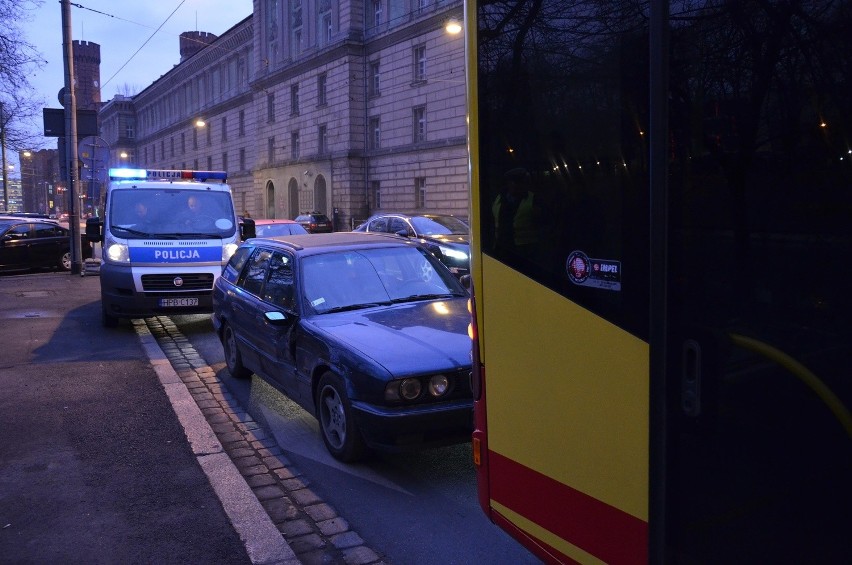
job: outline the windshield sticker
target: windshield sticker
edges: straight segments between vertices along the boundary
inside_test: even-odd
[[[320,297],[321,298],[316,299],[311,302],[312,307],[316,307],[326,302],[324,298]]]
[[[217,229],[224,230],[228,230],[233,227],[233,223],[226,218],[221,218],[216,220],[215,225]]]
[[[573,251],[569,256],[566,262],[566,271],[569,279],[576,285],[615,291],[621,291],[621,261],[589,258],[583,251]]]

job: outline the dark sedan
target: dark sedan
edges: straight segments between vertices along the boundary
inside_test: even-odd
[[[25,270],[46,267],[55,267],[65,270],[71,269],[70,231],[52,220],[32,218],[21,216],[0,216],[0,270]],[[91,248],[89,242],[82,242],[81,247],[84,259],[91,256]]]
[[[437,257],[458,277],[469,273],[469,226],[459,218],[449,215],[431,214],[413,215],[390,213],[372,215],[366,222],[357,227],[354,231],[365,232],[391,233],[416,239]]]
[[[334,457],[345,462],[358,460],[371,448],[389,450],[469,441],[472,428],[472,397],[470,388],[471,342],[468,333],[467,292],[445,266],[419,244],[397,236],[340,232],[336,233],[248,240],[238,249],[215,284],[213,324],[222,341],[228,370],[236,377],[261,376],[318,418],[325,446]]]

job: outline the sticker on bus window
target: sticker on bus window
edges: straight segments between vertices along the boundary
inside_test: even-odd
[[[613,291],[621,291],[621,262],[613,260],[589,258],[583,251],[573,251],[569,256],[566,262],[566,272],[571,282],[579,286],[584,286]]]

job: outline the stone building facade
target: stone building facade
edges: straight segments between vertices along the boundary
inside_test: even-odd
[[[102,135],[117,148],[122,126],[118,120],[133,121],[133,141],[125,135],[122,143],[132,144],[132,164],[150,168],[227,170],[238,210],[257,218],[292,218],[304,211],[318,210],[336,219],[338,229],[347,229],[377,210],[468,214],[464,42],[462,35],[449,35],[443,28],[448,19],[462,20],[462,0],[255,0],[253,14],[219,36],[182,34],[180,63],[133,98],[131,112],[110,101],[101,112]],[[192,53],[192,42],[201,47]]]

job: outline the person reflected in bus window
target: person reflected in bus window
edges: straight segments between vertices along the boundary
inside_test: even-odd
[[[494,200],[492,211],[495,230],[494,250],[498,255],[515,254],[533,261],[539,239],[539,223],[541,215],[531,187],[531,176],[525,168],[515,168],[505,172],[503,189]]]

